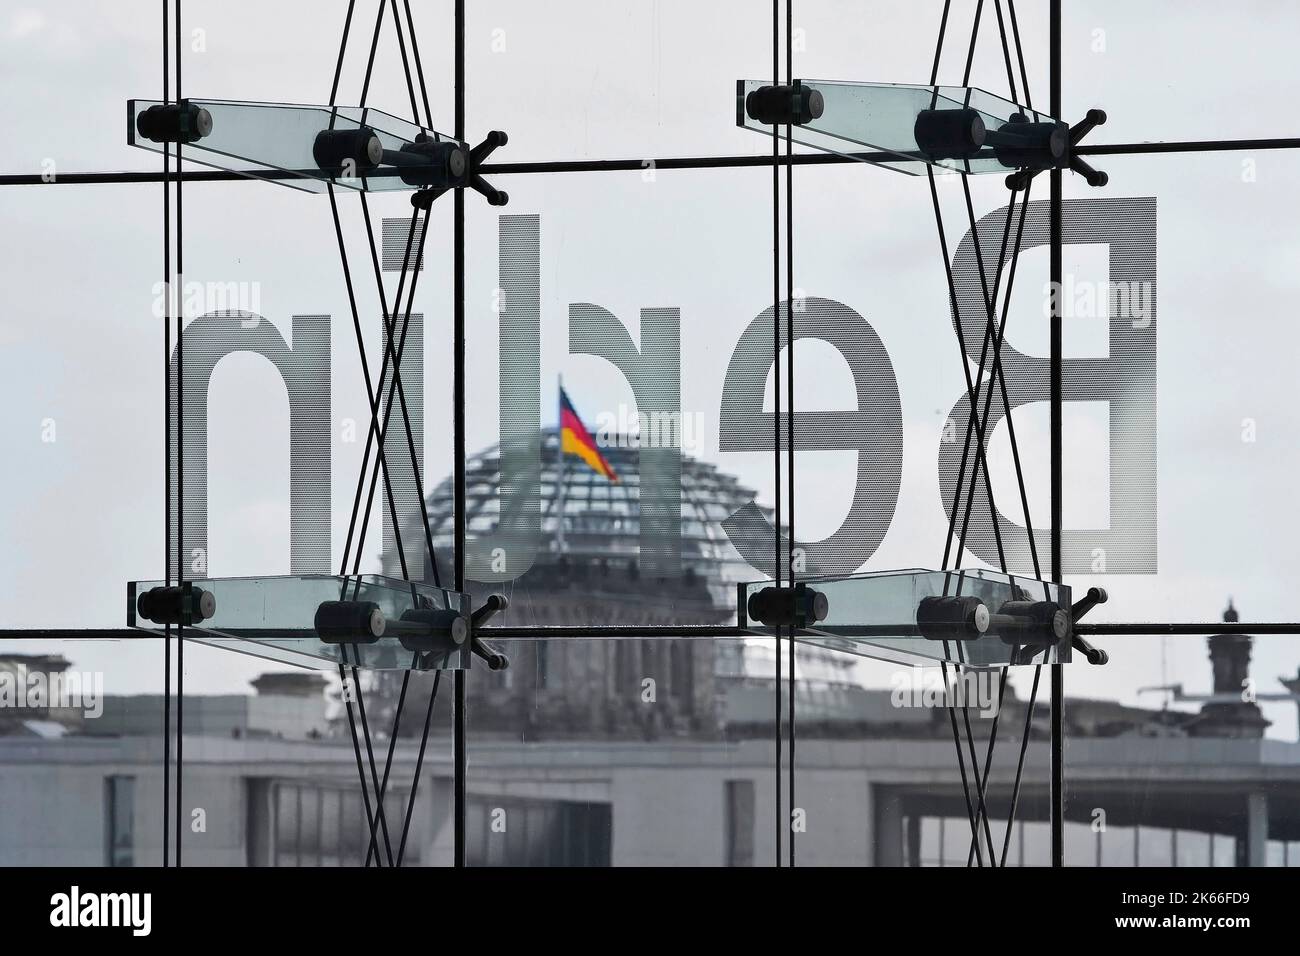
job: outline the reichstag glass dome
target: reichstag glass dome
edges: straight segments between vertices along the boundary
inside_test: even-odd
[[[761,579],[764,575],[742,559],[723,528],[721,522],[754,500],[755,492],[712,464],[681,454],[681,541],[682,581],[647,587],[641,576],[640,452],[636,436],[614,435],[600,449],[619,479],[612,482],[571,454],[560,464],[558,430],[550,427],[543,430],[540,493],[542,552],[518,582],[558,585],[557,579],[587,581],[587,592],[605,607],[588,616],[591,623],[634,623],[637,616],[629,605],[670,600],[676,608],[671,623],[713,623],[734,614],[736,582]],[[466,468],[466,530],[469,538],[493,533],[500,520],[500,445],[494,445],[469,458]],[[441,567],[450,567],[453,528],[453,485],[449,477],[428,494],[430,524]],[[422,542],[424,529],[418,519],[404,527],[403,542]],[[385,564],[393,565],[393,556],[385,555]],[[655,622],[669,622],[658,612]]]

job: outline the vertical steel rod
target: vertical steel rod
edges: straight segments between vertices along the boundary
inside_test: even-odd
[[[465,446],[465,222],[464,189],[454,189],[454,205],[453,268],[454,272],[453,335],[454,493],[454,574],[456,591],[465,591]],[[454,862],[457,867],[466,866],[466,674],[462,669],[454,671]],[[463,143],[465,135],[465,0],[456,0],[454,31],[455,55],[455,138]]]
[[[164,283],[164,450],[165,470],[164,493],[164,585],[172,585],[172,511],[171,406],[171,291],[172,285],[170,247],[170,146],[163,143]],[[162,866],[167,867],[170,861],[171,693],[171,650],[172,628],[168,623],[164,628],[163,779],[163,823]],[[163,104],[170,102],[169,17],[170,0],[162,0]]]
[[[1062,309],[1060,293],[1062,282],[1062,170],[1053,168],[1050,173],[1050,206],[1049,221],[1050,277],[1052,300],[1050,327],[1050,411],[1051,557],[1053,581],[1059,583],[1063,580],[1062,545]],[[1063,666],[1057,662],[1051,666],[1051,755],[1050,778],[1051,862],[1054,867],[1064,866],[1063,687]],[[1059,117],[1062,113],[1061,90],[1061,0],[1051,0],[1049,21],[1050,67],[1050,113]]]
[[[786,419],[787,443],[787,467],[788,579],[789,586],[795,585],[795,491],[794,344],[793,175],[792,125],[787,123],[785,141],[787,162],[786,169],[786,260],[787,294],[786,355],[787,366],[786,385],[787,398]],[[795,745],[796,741],[795,629],[791,627],[788,633],[787,715],[788,725],[788,866],[795,867],[795,837],[794,820],[796,793]],[[793,87],[793,0],[786,0],[786,83]]]
[[[781,351],[780,248],[780,148],[779,127],[774,124],[772,128],[773,145],[772,164],[773,207],[773,282],[774,480],[774,556],[773,583],[779,589],[782,582],[781,518],[782,514],[781,475],[781,378],[780,355]],[[775,812],[775,855],[777,868],[782,866],[783,833],[787,824],[782,812],[782,628],[773,628],[775,676],[774,680]],[[780,27],[779,22],[780,0],[772,0],[772,83],[774,88],[780,86]]]
[[[179,140],[176,144],[176,277],[177,297],[176,324],[177,410],[176,415],[177,447],[176,456],[177,493],[176,511],[177,549],[177,584],[185,580],[184,559],[184,444],[183,341],[184,313],[182,292],[184,270],[183,257],[183,189],[182,146]],[[182,865],[182,817],[184,682],[184,623],[177,625],[176,757],[175,814],[175,863],[178,868]],[[176,97],[178,102],[182,100],[182,28],[180,0],[176,0],[174,21],[175,39],[174,58]]]

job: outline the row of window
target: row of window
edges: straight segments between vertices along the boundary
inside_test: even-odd
[[[341,784],[253,779],[247,782],[247,864],[253,866],[303,867],[355,865],[364,859],[370,836],[360,792]],[[561,866],[606,867],[611,866],[613,834],[612,805],[602,802],[470,796],[467,805],[467,862],[472,866]],[[107,866],[128,867],[134,865],[135,777],[113,775],[105,780]],[[753,781],[728,781],[725,785],[726,865],[749,866],[754,864],[755,791]],[[385,804],[391,808],[406,806],[407,794],[394,788]],[[403,864],[419,864],[421,848],[408,843]]]
[[[1146,826],[1108,826],[1103,830],[1084,823],[1065,822],[1065,861],[1067,866],[1128,867],[1231,867],[1245,865],[1241,857],[1245,844],[1232,835]],[[970,849],[970,824],[965,818],[921,817],[908,819],[906,826],[912,835],[904,850],[905,865],[938,866],[966,866]],[[1012,866],[1045,866],[1050,860],[1050,832],[1049,823],[1019,820],[1013,825],[1005,863]],[[1300,842],[1269,840],[1266,849],[1268,866],[1300,866]],[[989,820],[996,847],[1005,833],[1005,821]]]

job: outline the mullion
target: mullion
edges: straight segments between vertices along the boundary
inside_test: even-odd
[[[455,501],[453,521],[454,589],[464,592],[465,580],[466,423],[465,354],[465,219],[464,189],[455,189],[453,195],[453,481]],[[467,763],[466,676],[463,670],[453,672],[453,768],[454,862],[456,867],[466,867],[466,785]],[[464,0],[455,0],[453,29],[454,43],[454,135],[457,141],[465,141],[466,14]]]
[[[971,404],[971,413],[958,478],[958,485],[944,550],[943,567],[947,568],[956,516],[956,508],[970,447],[970,428],[979,425],[976,395],[967,359],[963,331],[948,252],[933,170],[927,166],[927,174],[948,287],[954,314],[954,327],[958,337],[959,355]],[[974,759],[973,740],[971,744],[972,758],[971,771],[975,778],[980,801],[978,812],[972,803],[969,782],[956,717],[956,708],[949,705],[948,710],[952,735],[975,853],[979,865],[983,866],[983,856],[979,842],[979,823],[983,806],[983,788],[979,782],[979,769]],[[934,70],[936,74],[942,52],[943,38],[948,16],[948,8],[946,4],[936,49]],[[969,54],[966,69],[969,74],[978,28],[980,3],[972,29]],[[948,664],[941,660],[941,670],[945,684],[948,685]],[[968,711],[962,707],[969,742],[970,730]],[[945,658],[950,652],[949,642],[943,641]],[[980,426],[980,441],[978,447],[983,453],[982,426]]]
[[[1053,296],[1050,324],[1050,359],[1049,364],[1050,396],[1051,546],[1052,580],[1059,585],[1063,579],[1062,553],[1063,529],[1062,421],[1063,411],[1062,368],[1063,362],[1062,309],[1059,294]],[[1051,861],[1053,867],[1064,867],[1064,779],[1063,775],[1064,739],[1063,709],[1064,705],[1063,666],[1059,661],[1051,665],[1050,697],[1051,701],[1050,781]],[[1050,172],[1049,237],[1049,281],[1053,289],[1061,289],[1063,273],[1063,170],[1053,168]],[[1061,0],[1050,0],[1049,17],[1049,77],[1051,114],[1059,116],[1062,106],[1061,83],[1062,73]]]
[[[510,175],[641,171],[651,162],[657,170],[689,170],[770,167],[773,157],[758,155],[722,155],[718,156],[558,161],[523,161],[512,163],[484,164],[478,171],[483,175]],[[1104,144],[1081,144],[1071,149],[1077,156],[1143,155],[1300,149],[1300,137],[1274,137],[1256,139]],[[0,186],[96,185],[119,185],[161,183],[165,181],[160,171],[119,171],[61,172],[52,180],[41,174],[0,174]],[[787,161],[798,166],[838,165],[859,162],[897,161],[897,155],[881,152],[857,152],[845,155],[825,153],[797,153]],[[186,176],[186,182],[254,182],[247,174],[215,169],[190,171]],[[299,179],[299,172],[267,170],[259,172],[257,180]],[[775,161],[784,165],[788,159],[780,157]]]

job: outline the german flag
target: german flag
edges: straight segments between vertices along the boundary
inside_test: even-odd
[[[594,439],[579,417],[564,389],[560,387],[560,413],[559,417],[562,453],[576,455],[595,471],[615,483],[620,480],[598,448]]]

